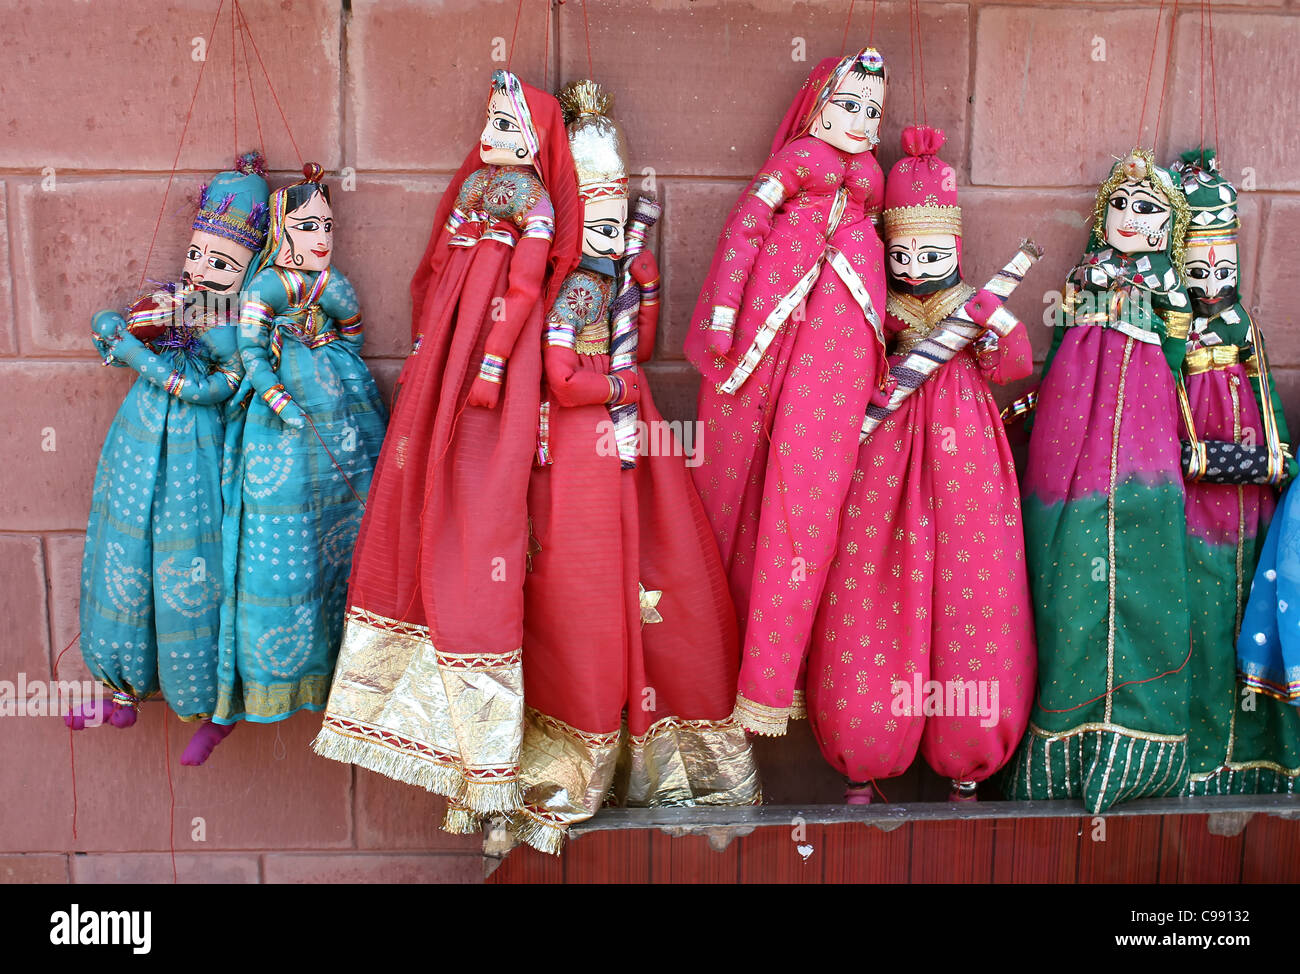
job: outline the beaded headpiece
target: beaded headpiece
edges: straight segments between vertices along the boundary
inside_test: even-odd
[[[208,232],[242,245],[255,252],[262,248],[266,235],[268,215],[268,186],[265,179],[265,160],[259,152],[249,152],[238,157],[233,170],[219,173],[200,191],[199,208],[191,229]]]
[[[1237,203],[1237,189],[1220,173],[1214,148],[1208,147],[1186,151],[1169,169],[1186,196],[1191,213],[1186,235],[1188,243],[1208,244],[1235,243],[1240,225]]]
[[[619,127],[609,115],[614,99],[594,81],[580,80],[565,86],[557,96],[564,114],[571,151],[578,179],[579,196],[585,202],[603,199],[626,199],[628,195],[628,168],[626,144]]]

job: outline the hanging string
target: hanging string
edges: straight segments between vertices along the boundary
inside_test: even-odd
[[[1205,15],[1206,11],[1206,0],[1201,0],[1200,7],[1200,51],[1198,97],[1199,129],[1200,164],[1203,170],[1205,166],[1205,145],[1204,130],[1205,114],[1204,110],[1206,27]]]
[[[522,12],[523,0],[518,0],[517,10],[508,54],[506,71],[510,72],[516,39]]]
[[[921,102],[922,120],[924,124],[928,125],[928,117],[923,47],[923,33],[920,4],[920,0],[913,0],[916,13],[917,57],[918,55],[921,90]]]
[[[1161,0],[1157,16],[1157,24],[1153,36],[1153,41],[1143,99],[1139,119],[1137,134],[1133,142],[1133,146],[1140,146],[1142,142],[1143,131],[1151,81],[1153,74],[1155,60],[1163,15],[1165,0]]]
[[[290,141],[301,166],[304,161],[301,151],[294,137],[286,115],[274,88],[247,18],[242,7],[238,0],[233,0],[241,24],[261,69],[268,89],[278,110]]]
[[[75,737],[76,731],[70,724],[68,728],[69,732],[69,751],[72,791],[73,810],[72,819],[72,838],[77,839],[78,803],[75,766]],[[59,681],[59,667],[63,657],[73,645],[78,643],[81,633],[79,631],[57,656],[54,663],[53,672],[56,685]]]
[[[182,130],[156,222],[147,252],[137,290],[142,290],[147,276],[148,268],[166,206],[167,199],[175,177],[181,153],[192,117],[207,61],[206,56],[200,63],[200,68]],[[205,51],[209,51],[225,0],[219,0],[217,11],[207,36]]]
[[[230,13],[231,33],[231,65],[232,87],[232,105],[234,148],[232,158],[238,158],[241,150],[238,132],[238,101],[237,88],[238,74],[236,64],[237,47],[236,40],[237,18],[233,2]]]
[[[851,0],[846,20],[840,54],[842,58],[845,55],[847,47],[847,39],[849,32],[853,14],[854,7],[856,0]],[[874,2],[873,4],[873,19],[874,17]]]
[[[1217,85],[1216,58],[1214,40],[1213,15],[1211,0],[1205,0],[1209,39],[1211,79],[1211,96],[1216,152],[1221,152],[1222,146],[1219,134],[1217,103]]]
[[[240,38],[247,78],[258,137],[258,147],[264,157],[266,153],[265,143],[256,99],[255,88],[251,71],[251,61],[248,50],[248,39],[241,23],[240,32]]]
[[[915,0],[909,0],[908,14],[909,18],[909,46],[911,63],[913,107],[913,126],[919,124],[919,115],[917,102],[918,94],[917,72],[916,31],[913,22],[913,11],[915,4]]]
[[[1036,691],[1035,706],[1047,713],[1061,714],[1078,710],[1105,699],[1125,687],[1150,683],[1181,672],[1189,663],[1193,650],[1189,643],[1189,651],[1183,662],[1177,667],[1148,678],[1128,680],[1120,683],[1103,693],[1075,706],[1062,709],[1053,709],[1044,707],[1041,702],[1041,688]]]
[[[878,0],[873,0],[872,5],[872,12],[869,31],[869,46],[874,46],[874,27],[876,20],[876,15],[878,3]]]
[[[587,0],[582,0],[587,57],[589,69],[588,78],[594,80],[595,76],[592,53],[592,49],[587,4]]]
[[[549,55],[551,39],[551,20],[552,12],[549,0],[546,0],[545,28],[543,50],[544,54],[543,73],[543,90],[550,90],[549,77]]]
[[[175,818],[176,802],[174,782],[171,771],[170,754],[169,714],[164,707],[163,717],[164,763],[170,796],[169,807],[169,844],[174,884],[178,882],[176,859],[175,828]]]
[[[1152,135],[1152,146],[1159,138],[1160,126],[1170,70],[1173,56],[1174,34],[1178,9],[1180,0],[1174,0],[1172,7],[1169,29],[1169,35],[1165,68],[1162,80],[1160,99],[1158,105],[1154,129]]]

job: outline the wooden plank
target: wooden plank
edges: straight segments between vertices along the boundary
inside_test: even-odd
[[[651,864],[651,882],[656,883],[691,884],[735,884],[739,878],[739,844],[734,840],[723,852],[715,851],[705,836],[692,836],[672,837],[661,832],[649,833]]]
[[[994,830],[992,881],[999,883],[1072,883],[1076,881],[1080,841],[1080,819],[1018,819],[989,823]]]
[[[487,883],[504,884],[542,884],[547,885],[564,883],[564,870],[562,857],[541,853],[527,846],[521,846],[512,850],[498,867],[487,879]]]
[[[992,878],[995,823],[988,820],[978,821],[955,821],[919,822],[912,825],[910,882],[915,883],[989,883]]]
[[[1162,851],[1162,832],[1166,819],[1154,817],[1121,817],[1103,816],[1105,840],[1094,839],[1097,829],[1094,818],[1082,819],[1078,851],[1078,883],[1155,883],[1160,881],[1160,866]]]
[[[784,827],[764,828],[738,840],[740,883],[819,884],[823,882],[826,844],[824,827],[815,825],[801,825],[787,821]],[[800,845],[812,848],[812,854],[806,857],[798,850]]]
[[[569,884],[588,883],[639,884],[650,882],[651,851],[649,837],[640,831],[594,833],[569,842],[563,854],[564,866],[564,882]]]
[[[1211,835],[1207,827],[1208,815],[1194,815],[1166,818],[1162,835],[1159,883],[1201,883],[1234,884],[1241,882],[1245,840],[1244,833],[1230,837]]]
[[[877,828],[857,825],[824,826],[822,844],[817,854],[824,855],[823,874],[824,882],[829,884],[847,883],[868,884],[908,883],[910,875],[912,848],[911,826],[905,825],[887,833]]]
[[[1300,883],[1300,822],[1289,821],[1266,815],[1255,815],[1246,827],[1242,879],[1242,883]]]

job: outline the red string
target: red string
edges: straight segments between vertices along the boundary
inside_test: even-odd
[[[161,205],[142,269],[141,277],[137,289],[143,289],[149,265],[165,209],[168,196],[172,186],[190,122],[192,118],[200,86],[207,62],[206,54],[210,50],[221,11],[226,0],[219,0],[218,8],[205,42],[205,56],[202,61],[176,151]]]
[[[590,30],[586,0],[582,0],[585,36],[589,69],[588,77],[594,80],[595,73],[593,63]]]
[[[237,75],[236,57],[237,53],[236,36],[236,28],[237,18],[233,3],[230,16],[231,28],[231,55],[232,77],[232,104],[234,147],[234,152],[232,158],[238,158],[241,150],[238,133],[238,116]]]
[[[916,0],[909,0],[908,14],[909,18],[909,47],[911,58],[913,107],[913,126],[919,124],[919,114],[917,105],[918,87],[916,76],[917,71],[916,36],[916,29],[913,22],[913,16]]]
[[[1046,713],[1066,713],[1081,709],[1106,698],[1123,688],[1132,685],[1139,685],[1156,681],[1165,677],[1179,673],[1188,665],[1192,654],[1192,648],[1189,643],[1189,651],[1183,662],[1176,668],[1145,679],[1125,681],[1116,685],[1109,690],[1093,698],[1075,706],[1058,710],[1043,707],[1040,701],[1036,700],[1036,707]],[[1041,697],[1041,691],[1037,695]]]
[[[303,415],[315,434],[336,470],[340,473],[352,494],[364,510],[366,503],[356,490],[348,476],[334,456],[308,413],[303,409]]]
[[[73,805],[72,828],[73,839],[77,838],[78,803],[75,766],[75,729],[69,724],[69,750]],[[80,636],[80,630],[56,657],[53,668],[54,680],[59,682],[59,668],[62,658],[72,646],[78,643]]]
[[[1202,170],[1205,166],[1205,148],[1204,128],[1205,114],[1204,109],[1205,65],[1206,26],[1205,22],[1206,0],[1201,0],[1200,9],[1200,52],[1198,98],[1200,163]]]
[[[923,47],[923,31],[920,4],[920,0],[914,0],[916,13],[917,51],[919,63],[921,86],[921,99],[922,121],[928,126],[928,118]]]
[[[1160,6],[1157,17],[1157,26],[1153,34],[1153,42],[1141,111],[1139,117],[1139,122],[1137,134],[1133,144],[1137,146],[1141,146],[1146,112],[1148,102],[1150,85],[1153,72],[1161,25],[1165,0],[1161,0]]]
[[[518,0],[517,10],[508,55],[506,71],[509,71],[512,63],[514,48],[522,12],[522,8],[523,0]]]
[[[550,4],[548,0],[546,9],[545,20],[545,32],[543,49],[544,53],[543,74],[543,88],[549,91],[549,57],[551,34],[551,17],[552,13]]]
[[[169,722],[170,714],[164,709],[162,718],[163,727],[165,767],[169,790],[170,799],[169,830],[169,843],[174,884],[178,882],[175,841],[175,810],[176,804],[174,783],[171,772],[170,755]]]
[[[1169,68],[1172,61],[1174,40],[1174,32],[1179,4],[1180,0],[1174,0],[1172,7],[1166,61],[1156,119],[1152,137],[1153,146],[1158,139],[1169,74]]]
[[[239,0],[233,0],[235,8],[238,12],[241,24],[260,66],[268,88],[281,117],[287,133],[301,166],[305,160],[294,137],[283,108],[273,86],[248,21]]]
[[[1219,135],[1217,104],[1217,92],[1216,57],[1215,53],[1212,5],[1210,0],[1206,0],[1206,10],[1209,36],[1212,104],[1216,152],[1222,153],[1222,145]]]
[[[873,0],[872,7],[872,12],[869,33],[869,45],[874,46],[874,25],[875,25],[878,0]]]
[[[260,114],[257,104],[251,68],[251,59],[248,52],[248,39],[241,22],[240,29],[240,37],[249,88],[258,136],[258,146],[264,157],[266,152],[265,142],[260,121]]]
[[[856,0],[851,0],[846,20],[841,48],[841,57],[845,55],[848,36],[853,14],[854,7]],[[874,1],[873,3],[873,19],[874,17]]]

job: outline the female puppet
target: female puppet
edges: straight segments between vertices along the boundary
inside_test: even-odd
[[[1039,660],[1038,698],[1025,739],[1009,770],[1007,789],[1017,799],[1080,798],[1094,814],[1121,800],[1178,793],[1186,786],[1190,626],[1176,386],[1192,314],[1180,269],[1189,214],[1186,199],[1168,172],[1156,166],[1149,151],[1136,149],[1116,165],[1097,193],[1090,247],[1067,281],[1038,399],[1023,486],[1026,550],[1036,611]]]
[[[395,408],[356,549],[344,644],[323,728],[314,745],[317,752],[449,795],[476,812],[506,811],[519,805],[518,769],[523,717],[522,682],[523,590],[529,539],[526,494],[538,437],[543,313],[579,257],[583,219],[559,102],[503,70],[493,75],[485,129],[439,205],[432,236],[412,282],[414,348],[400,376]]]
[[[248,267],[265,239],[268,192],[261,155],[249,153],[203,188],[180,284],[141,298],[125,315],[103,310],[93,318],[93,338],[106,363],[134,368],[139,374],[110,427],[97,470],[83,562],[80,610],[83,654],[92,673],[114,691],[112,701],[100,712],[70,717],[73,726],[83,726],[86,716],[122,727],[134,724],[138,702],[159,692],[183,720],[205,719],[216,712],[218,635],[222,595],[221,488],[225,404],[239,387],[242,370],[236,348],[238,295]],[[208,752],[205,723],[182,756],[182,764],[201,764]]]
[[[640,806],[748,804],[758,800],[756,773],[744,730],[732,721],[738,661],[737,622],[716,548],[679,445],[654,404],[646,378],[635,366],[651,358],[658,316],[658,269],[648,249],[617,265],[624,253],[628,206],[627,158],[620,130],[608,115],[610,98],[591,81],[579,81],[560,92],[584,210],[583,259],[565,278],[547,316],[544,355],[548,423],[528,497],[533,536],[531,567],[525,583],[524,679],[526,714],[521,772],[525,805],[511,816],[511,830],[537,849],[558,853],[568,825],[592,816],[611,792],[616,803]],[[644,197],[628,232],[637,251],[659,206]],[[618,421],[633,406],[630,449],[619,452]],[[618,368],[624,350],[631,368]]]
[[[374,464],[384,435],[385,408],[360,353],[364,338],[361,308],[351,282],[332,265],[334,230],[330,196],[319,165],[307,164],[303,180],[272,192],[269,236],[244,292],[238,348],[246,373],[237,406],[227,431],[228,474],[223,535],[226,590],[222,619],[219,694],[214,745],[239,719],[263,723],[281,720],[300,709],[323,710],[341,637],[351,554]]]
[[[1248,594],[1252,596],[1252,619],[1274,617],[1268,628],[1274,647],[1287,613],[1277,614],[1278,579],[1254,573],[1279,485],[1294,476],[1297,463],[1287,455],[1289,437],[1281,403],[1269,371],[1261,333],[1239,299],[1237,190],[1220,174],[1212,147],[1186,151],[1172,167],[1192,209],[1183,268],[1194,313],[1184,365],[1186,401],[1183,432],[1187,490],[1188,563],[1191,598],[1193,658],[1190,665],[1189,790],[1192,794],[1290,792],[1300,772],[1300,712],[1264,694],[1245,694],[1237,676],[1237,644]],[[1272,681],[1247,664],[1244,684],[1254,690]],[[1261,626],[1248,627],[1242,647],[1250,655],[1266,648],[1253,640]],[[1260,577],[1257,599],[1250,590],[1252,576]],[[1230,450],[1240,462],[1216,462]],[[1276,570],[1276,541],[1267,568]]]
[[[1014,462],[988,382],[1014,382],[1033,371],[1027,331],[991,290],[977,291],[960,278],[961,218],[954,171],[937,157],[944,133],[925,127],[903,132],[904,155],[886,181],[884,225],[889,283],[886,324],[899,391],[929,366],[935,370],[889,414],[874,428],[858,455],[836,557],[830,568],[809,655],[807,689],[809,719],[825,758],[849,779],[848,801],[865,804],[871,798],[871,780],[905,773],[919,748],[930,766],[953,782],[953,799],[974,799],[976,785],[1005,765],[1024,731],[1032,702],[1035,647]],[[1022,274],[1031,257],[1018,255],[1007,275]]]
[[[771,157],[729,216],[698,302],[686,344],[686,355],[704,376],[699,402],[704,459],[693,473],[723,558],[742,631],[742,659],[736,714],[746,728],[759,734],[784,735],[789,717],[802,715],[802,693],[796,690],[856,456],[858,428],[866,405],[887,379],[880,317],[885,291],[882,247],[873,221],[880,209],[885,180],[874,155],[886,86],[886,68],[878,52],[869,48],[847,58],[821,61],[804,84],[774,140]]]

